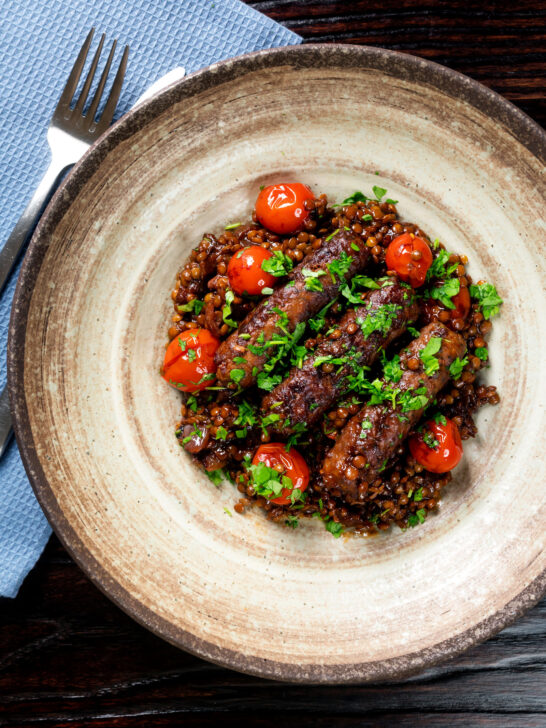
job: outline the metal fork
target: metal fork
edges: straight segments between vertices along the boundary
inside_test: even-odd
[[[83,44],[55,110],[47,132],[47,137],[51,152],[51,162],[36,190],[0,253],[0,294],[3,289],[23,247],[47,201],[55,188],[62,173],[79,160],[91,145],[110,126],[119,98],[126,69],[129,47],[125,47],[112,87],[103,110],[97,119],[97,112],[108,77],[117,44],[114,40],[94,95],[86,113],[84,109],[95,74],[106,36],[102,35],[81,91],[73,108],[71,106],[87,57],[94,35],[93,27]],[[0,458],[4,452],[11,437],[11,422],[7,392],[5,388],[0,395]]]

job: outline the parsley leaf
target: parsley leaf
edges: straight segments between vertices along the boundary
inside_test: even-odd
[[[474,350],[474,355],[483,361],[487,361],[488,357],[488,352],[487,348],[483,347],[479,347]]]
[[[299,523],[299,522],[298,518],[292,515],[288,515],[287,519],[285,521],[285,525],[286,525],[292,528],[297,528]]]
[[[245,371],[242,369],[235,368],[230,371],[230,379],[236,383],[237,384],[239,384],[245,376]]]
[[[447,309],[455,309],[456,307],[452,300],[452,297],[459,293],[460,287],[460,282],[458,278],[451,278],[444,282],[443,282],[441,286],[436,286],[430,289],[430,296],[434,299],[439,300]]]
[[[204,301],[201,301],[197,299],[193,299],[185,304],[176,306],[179,313],[189,312],[193,312],[198,316],[205,305]]]
[[[452,363],[449,368],[449,372],[451,377],[455,380],[459,379],[461,375],[464,368],[468,362],[468,358],[466,357],[460,359],[457,357]]]
[[[439,370],[439,364],[438,360],[434,355],[439,352],[442,344],[442,337],[431,337],[424,348],[420,351],[419,355],[423,363],[426,376],[431,376],[435,371]]]
[[[222,469],[218,469],[211,471],[205,471],[205,473],[215,486],[218,487],[226,476]]]
[[[281,277],[290,273],[293,268],[293,262],[290,257],[281,251],[277,250],[273,252],[273,257],[262,261],[261,269],[275,277]]]
[[[325,275],[326,275],[326,271],[318,269],[314,271],[307,268],[302,269],[302,274],[305,279],[305,286],[306,290],[313,291],[322,291],[323,287],[321,281],[317,279]]]
[[[233,230],[241,226],[244,223],[238,222],[224,226],[226,231]]]
[[[357,317],[356,322],[360,326],[366,340],[376,330],[386,335],[394,319],[402,307],[396,304],[384,304],[374,310],[369,312],[364,319]]]
[[[438,255],[434,258],[432,263],[427,272],[426,279],[428,281],[432,278],[446,279],[451,277],[456,270],[459,264],[456,262],[450,265],[448,263],[451,254],[444,249],[440,249]]]
[[[332,260],[327,266],[334,284],[336,281],[336,273],[341,280],[349,270],[353,261],[353,257],[348,255],[347,253],[343,251],[338,258]]]
[[[274,375],[270,375],[266,372],[263,371],[258,374],[257,380],[257,384],[259,388],[264,390],[270,392],[282,381],[282,376],[279,374]]]
[[[226,429],[222,426],[221,426],[219,427],[218,427],[216,432],[215,439],[220,440],[226,440],[228,433]]]
[[[503,301],[498,294],[494,285],[484,282],[485,283],[472,284],[469,289],[471,297],[478,301],[478,305],[485,319],[488,320],[493,316],[498,314]]]
[[[366,202],[369,198],[360,191],[356,191],[342,201],[342,205],[351,205],[361,201]]]
[[[231,289],[227,289],[225,295],[225,304],[222,310],[222,316],[223,320],[229,327],[233,328],[237,328],[238,324],[228,317],[232,315],[231,305],[235,297],[233,292]]]
[[[383,375],[386,380],[396,383],[401,379],[403,373],[400,364],[400,359],[399,355],[395,355],[392,360],[388,360],[383,349],[381,353],[383,369]]]
[[[384,197],[387,192],[388,191],[384,188],[377,186],[373,185],[372,190],[377,200],[380,201]]]
[[[321,309],[315,317],[308,320],[308,325],[314,332],[318,333],[324,327],[325,323],[326,314],[328,310],[337,300],[337,298],[335,298]]]
[[[327,520],[329,521],[325,521],[325,526],[326,530],[332,534],[335,538],[339,538],[343,532],[343,527],[341,523],[336,522],[332,520]]]
[[[410,527],[414,527],[424,522],[426,517],[426,513],[427,513],[426,509],[418,509],[416,513],[409,516],[408,520],[408,524]]]

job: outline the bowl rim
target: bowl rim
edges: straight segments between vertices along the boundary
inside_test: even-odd
[[[40,219],[23,262],[15,291],[8,331],[8,383],[14,432],[26,471],[35,494],[47,518],[66,550],[99,590],[137,622],[168,642],[192,654],[225,667],[264,678],[310,684],[350,684],[407,677],[454,656],[496,634],[534,605],[546,591],[546,569],[497,612],[452,638],[407,655],[377,661],[335,665],[300,665],[267,660],[215,645],[171,624],[143,605],[112,578],[85,546],[60,509],[43,471],[34,445],[24,388],[25,331],[33,290],[47,247],[48,238],[77,195],[82,185],[93,175],[108,152],[182,98],[195,95],[208,86],[226,82],[246,73],[289,63],[306,67],[328,66],[330,62],[351,68],[361,65],[388,73],[393,66],[397,72],[391,74],[442,90],[453,98],[466,101],[508,129],[517,140],[541,161],[546,162],[546,131],[508,100],[469,77],[439,64],[412,55],[370,46],[319,43],[280,47],[258,51],[216,63],[192,73],[164,89],[120,118],[87,152],[61,184]]]

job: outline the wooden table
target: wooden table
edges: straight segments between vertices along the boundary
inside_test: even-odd
[[[0,600],[0,726],[94,726],[215,726],[237,721],[241,725],[293,727],[303,723],[320,728],[381,725],[398,726],[484,726],[528,728],[546,726],[546,600],[498,636],[443,665],[400,683],[342,687],[305,687],[280,684],[249,677],[211,665],[171,647],[132,622],[92,586],[54,538],[15,600]],[[304,36],[305,41],[367,43],[416,54],[464,72],[506,96],[540,123],[545,123],[546,7],[544,1],[490,1],[473,3],[468,0],[387,0],[375,4],[368,0],[324,2],[317,0],[267,0],[248,3]]]

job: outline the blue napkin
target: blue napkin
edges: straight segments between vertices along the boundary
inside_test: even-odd
[[[49,160],[46,129],[77,53],[91,27],[107,34],[106,43],[118,37],[120,45],[130,44],[129,63],[116,118],[125,113],[148,86],[175,66],[183,66],[188,73],[220,60],[263,48],[300,43],[302,38],[236,0],[61,0],[3,0],[0,4],[0,88],[0,147],[2,154],[0,173],[0,245],[6,240],[45,170]],[[0,596],[14,597],[26,575],[36,562],[52,532],[36,500],[23,468],[16,444],[13,440],[0,463]],[[6,352],[9,315],[18,269],[13,275],[0,300],[0,350]],[[0,367],[0,388],[6,384],[5,357]],[[96,49],[96,38],[90,53]],[[114,62],[120,58],[121,47]]]

